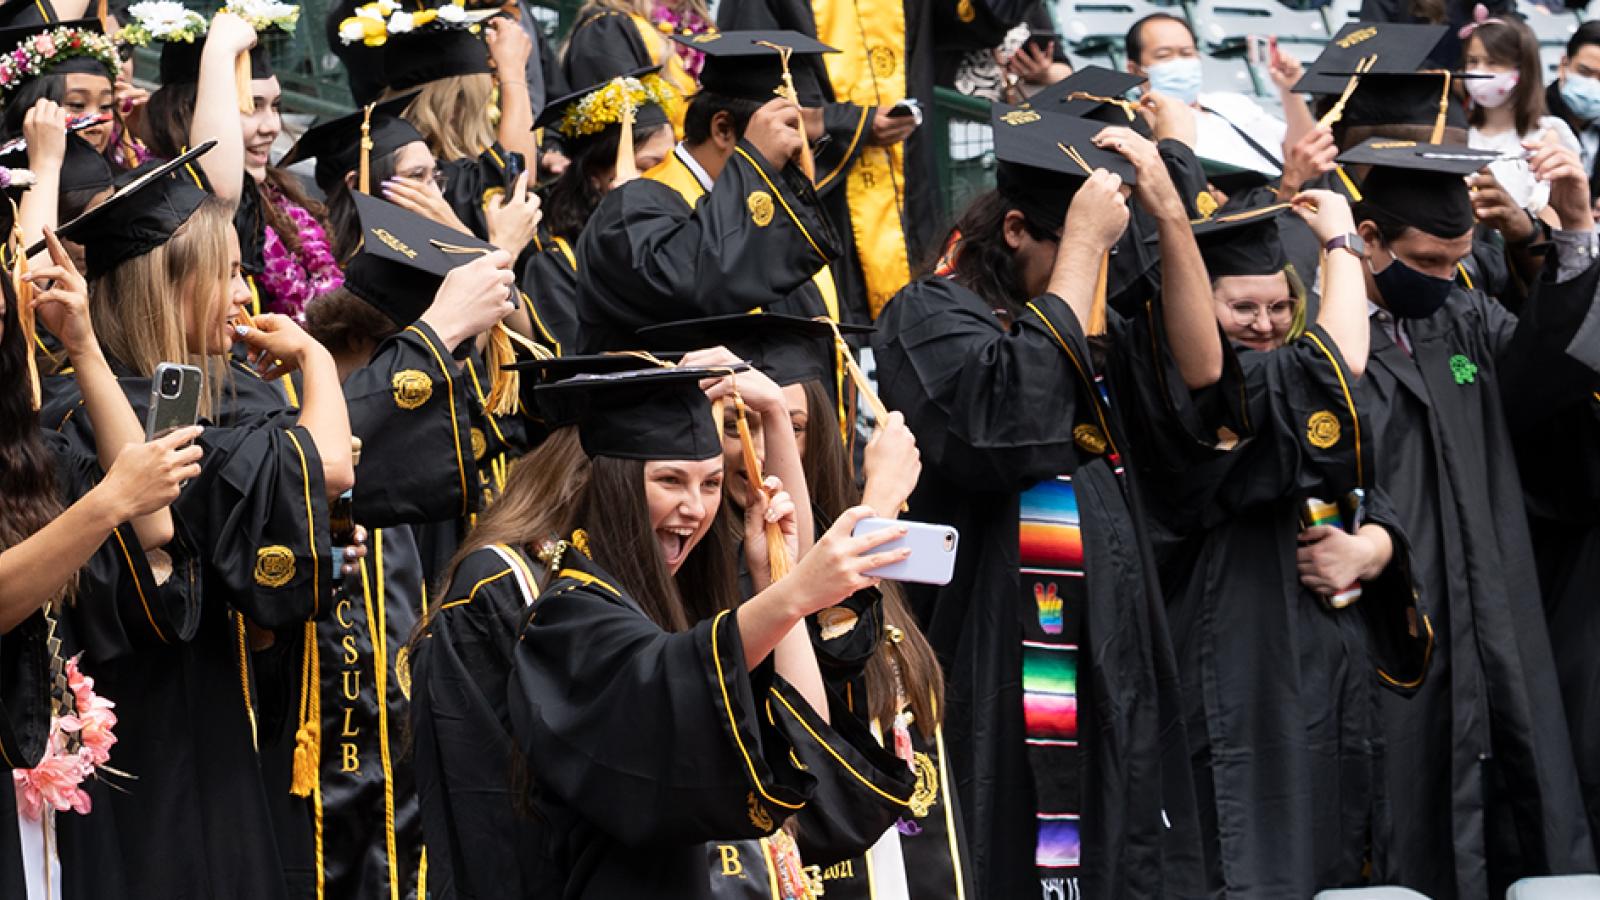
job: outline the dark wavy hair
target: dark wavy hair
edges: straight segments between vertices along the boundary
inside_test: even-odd
[[[1016,210],[1023,212],[1025,226],[1033,239],[1042,241],[1054,239],[1056,233],[1052,229],[1028,217],[1027,213],[995,191],[989,191],[975,198],[958,218],[943,243],[943,258],[952,260],[950,276],[959,284],[976,294],[991,308],[1008,310],[1014,315],[1021,314],[1021,303],[1028,299],[1020,277],[1014,251],[1004,238],[1004,221],[1009,212]],[[926,266],[926,271],[931,272],[939,262]]]
[[[352,194],[353,190],[343,178],[338,178],[326,189],[326,220],[329,238],[335,259],[344,264],[355,254],[360,245],[362,232]],[[369,176],[371,185],[376,186],[393,177],[395,173],[399,149],[371,159]]]
[[[600,176],[614,164],[622,132],[618,128],[608,130],[577,145],[567,168],[547,190],[544,204],[545,220],[552,234],[574,243],[610,187],[599,185]],[[636,148],[666,125],[634,125],[633,134]]]
[[[146,104],[142,118],[139,136],[157,158],[172,159],[179,155],[188,142],[188,130],[193,114],[196,99],[197,85],[193,82],[163,85],[152,94]]]
[[[4,296],[3,332],[0,336],[0,550],[9,549],[32,536],[62,512],[62,504],[57,491],[54,462],[42,439],[37,412],[33,409],[28,377],[27,354],[30,336],[24,333],[19,321],[18,302],[8,278],[0,278],[0,287]]]

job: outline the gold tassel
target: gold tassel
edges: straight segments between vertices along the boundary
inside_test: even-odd
[[[290,792],[296,797],[310,797],[319,781],[321,731],[320,712],[320,665],[315,622],[306,622],[305,627],[300,722],[296,732]]]
[[[1357,87],[1362,76],[1372,69],[1377,60],[1377,54],[1373,54],[1358,61],[1355,67],[1355,73],[1349,79],[1341,94],[1334,104],[1318,122],[1318,127],[1326,127],[1330,128],[1339,121],[1342,117],[1346,103]]]
[[[753,443],[753,436],[748,423],[747,410],[735,382],[732,393],[736,414],[736,425],[740,440],[747,479],[754,488],[771,497],[765,485],[760,460]],[[790,572],[791,564],[780,522],[766,522],[765,528],[769,557],[769,571],[772,582],[776,583]]]
[[[13,227],[7,241],[13,264],[9,274],[17,307],[17,320],[27,346],[26,363],[30,389],[32,409],[38,412],[42,403],[42,391],[35,350],[37,343],[32,285],[25,280],[28,270],[28,262],[21,233],[20,214],[15,200],[9,200],[12,208]]]
[[[370,155],[373,148],[373,143],[370,132],[371,119],[376,103],[365,105],[361,128],[359,166],[358,173],[358,189],[361,193],[370,195]]]
[[[620,125],[621,129],[615,163],[614,185],[637,179],[639,175],[634,153],[634,138],[633,134],[636,112],[631,98],[625,90]]]
[[[836,349],[843,362],[846,372],[859,394],[873,411],[874,417],[879,426],[886,422],[890,412],[873,390],[838,329],[836,322],[824,316],[814,320],[828,323],[833,331]],[[909,507],[903,503],[901,507],[902,512],[908,511]]]
[[[489,333],[489,340],[486,355],[486,364],[490,370],[491,391],[485,403],[486,410],[495,416],[506,416],[516,413],[520,387],[520,373],[514,370],[508,370],[503,367],[516,361],[516,356],[508,328],[503,324],[498,324]]]
[[[1352,179],[1351,179],[1342,166],[1336,165],[1335,170],[1343,185],[1349,195],[1351,202],[1358,203],[1362,201],[1362,194]]]
[[[1104,335],[1107,329],[1107,289],[1109,262],[1109,250],[1103,255],[1097,276],[1086,333],[1090,337]]]
[[[1443,87],[1441,93],[1438,111],[1429,142],[1433,144],[1441,143],[1446,122],[1449,96],[1452,78],[1452,74],[1448,69],[1435,73],[1443,75]]]
[[[770,48],[778,53],[782,72],[782,85],[774,92],[781,98],[788,100],[795,108],[797,112],[801,112],[801,106],[790,68],[790,58],[794,48],[766,41],[755,41],[756,45]],[[798,125],[801,147],[798,165],[809,181],[814,183],[816,178],[814,161],[802,114],[802,118]]]
[[[114,36],[115,32],[111,26],[107,0],[98,0],[96,7],[96,16],[101,28],[102,33],[108,36]]]
[[[254,112],[254,102],[251,83],[251,66],[248,51],[236,57],[235,75],[238,105],[242,114],[249,115]]]

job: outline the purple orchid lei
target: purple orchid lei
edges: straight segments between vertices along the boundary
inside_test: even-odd
[[[711,29],[711,23],[692,9],[681,11],[673,8],[669,2],[658,2],[651,13],[651,20],[664,34],[694,35],[704,33]],[[703,65],[704,53],[674,42],[673,46],[687,73],[697,81]]]
[[[263,253],[264,264],[260,282],[270,297],[270,311],[287,315],[303,323],[305,308],[311,300],[342,286],[344,277],[333,256],[329,242],[323,229],[309,212],[280,193],[263,185],[266,198],[294,223],[298,232],[300,247],[298,253],[291,251],[271,226],[265,226]]]

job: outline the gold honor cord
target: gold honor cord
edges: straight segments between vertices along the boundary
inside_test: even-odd
[[[370,103],[364,107],[360,138],[360,150],[358,176],[358,189],[361,193],[370,195],[370,155],[374,145],[370,133],[372,114],[377,103]]]
[[[1109,255],[1109,248],[1103,255],[1098,269],[1088,322],[1084,325],[1087,337],[1103,335],[1107,328],[1107,302]],[[1087,175],[1092,176],[1094,170],[1077,148],[1058,142],[1056,147],[1078,164]]]
[[[801,113],[801,107],[790,67],[790,59],[794,48],[763,40],[753,42],[758,46],[766,47],[773,50],[778,54],[782,71],[782,84],[774,91],[777,96],[790,102],[794,107],[797,113]],[[801,145],[800,157],[798,163],[808,180],[814,184],[816,180],[815,163],[802,114],[798,127]]]
[[[1339,98],[1323,117],[1318,121],[1318,127],[1331,127],[1341,119],[1347,102],[1359,84],[1360,78],[1374,67],[1378,58],[1377,54],[1373,54],[1358,61],[1355,67],[1355,74],[1351,75]]]
[[[30,389],[32,409],[38,412],[42,403],[42,391],[35,353],[36,338],[35,313],[33,306],[33,285],[25,279],[28,272],[28,259],[24,247],[20,221],[20,214],[16,201],[8,197],[12,212],[13,224],[7,239],[12,266],[9,275],[14,292],[14,301],[17,305],[17,320],[27,346],[26,363]]]
[[[856,361],[848,345],[843,338],[836,322],[826,317],[816,317],[814,321],[825,322],[832,328],[837,354],[842,360],[845,370],[860,396],[867,402],[879,427],[885,424],[889,416],[889,411],[874,391]],[[908,511],[908,506],[902,502],[901,511]]]

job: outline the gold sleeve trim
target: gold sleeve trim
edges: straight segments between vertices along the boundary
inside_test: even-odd
[[[1087,398],[1093,407],[1112,454],[1121,456],[1104,415],[1093,381],[1053,323],[1038,305],[1030,300],[1026,306],[1037,315],[1076,369],[1087,393]]]
[[[415,325],[410,325],[405,330],[415,333],[423,342],[433,356],[447,383],[447,394],[451,418],[451,428],[458,465],[458,474],[460,483],[462,500],[462,515],[466,514],[469,508],[469,496],[467,488],[466,469],[462,452],[456,407],[454,402],[453,379],[443,356],[426,333]]]
[[[1425,614],[1421,614],[1423,623],[1427,636],[1421,672],[1416,679],[1409,681],[1401,681],[1395,678],[1380,668],[1378,672],[1379,677],[1392,686],[1404,689],[1413,689],[1421,685],[1425,679],[1427,670],[1431,662],[1434,640],[1434,630],[1429,617]]]
[[[780,190],[767,175],[760,165],[741,147],[735,147],[735,153],[744,158],[768,187],[791,220],[795,223],[812,248],[826,264],[827,257],[788,204]]]
[[[312,588],[313,606],[312,614],[307,619],[315,619],[320,609],[320,563],[317,555],[315,525],[309,482],[309,472],[305,454],[297,436],[291,430],[284,433],[293,445],[302,467],[302,481],[307,521],[308,547],[312,560],[312,568],[313,584]]]
[[[148,622],[158,639],[165,643],[171,642],[155,622],[150,606],[132,559],[131,554],[119,529],[112,531],[112,536],[116,539],[128,568],[129,574],[133,576],[135,589]]]
[[[769,692],[769,714],[771,698],[775,698],[813,739],[819,745],[850,775],[878,795],[900,806],[910,808],[910,798],[903,799],[886,792],[857,771],[820,735],[812,727],[790,703],[786,698],[774,689]]]
[[[772,797],[761,782],[751,757],[743,742],[737,722],[733,718],[732,703],[728,691],[720,654],[720,631],[723,619],[731,612],[725,609],[715,617],[711,627],[712,655],[731,733],[741,755],[744,759],[753,784],[762,797],[774,805],[791,810],[803,809],[803,804],[791,804]]]
[[[849,163],[865,129],[866,123],[874,108],[863,106],[861,116],[851,140],[845,151],[844,155],[837,166],[825,176],[816,182],[816,189],[820,191],[842,172]]]
[[[1314,332],[1308,331],[1305,336],[1326,356],[1333,368],[1342,390],[1345,402],[1352,420],[1352,427],[1356,458],[1356,478],[1358,485],[1365,486],[1361,447],[1361,428],[1358,414],[1343,368],[1325,344]]]

